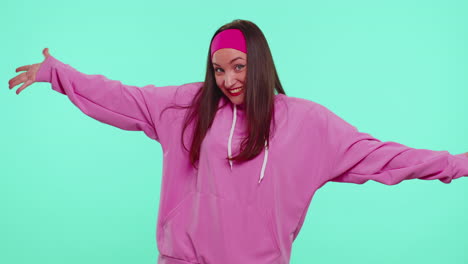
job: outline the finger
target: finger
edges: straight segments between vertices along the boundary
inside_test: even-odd
[[[26,72],[24,72],[13,78],[9,81],[9,87],[10,89],[19,84],[20,83],[25,82],[27,80],[27,76]]]
[[[30,65],[27,65],[19,67],[16,69],[16,72],[21,71],[25,71],[30,70],[28,69],[32,66]]]
[[[27,87],[33,82],[29,80],[25,82],[16,92],[17,95],[23,90]]]

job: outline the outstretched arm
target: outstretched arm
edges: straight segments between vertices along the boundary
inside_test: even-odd
[[[89,116],[104,123],[126,130],[139,131],[143,131],[151,138],[159,141],[161,128],[160,123],[160,114],[163,108],[173,102],[177,86],[156,87],[152,85],[148,85],[140,88],[135,86],[122,84],[121,81],[111,80],[102,75],[97,75],[85,74],[78,71],[69,65],[63,63],[49,54],[48,49],[44,49],[43,53],[45,57],[44,62],[20,67],[16,71],[26,71],[13,78],[9,82],[10,89],[19,84],[23,83],[16,93],[18,94],[28,86],[36,82],[49,82],[54,90],[65,95],[83,112]]]
[[[99,121],[125,130],[140,131],[144,131],[150,138],[154,139],[158,138],[156,130],[147,101],[155,92],[156,87],[148,86],[140,88],[135,86],[125,85],[118,81],[108,79],[102,75],[90,75],[82,73],[76,70],[69,65],[63,63],[52,56],[48,56],[37,73],[36,82],[49,82],[54,90],[68,96],[71,101],[83,112],[87,115]]]
[[[468,176],[468,153],[453,155],[446,151],[436,151],[425,149],[419,149],[411,148],[402,144],[390,141],[383,142],[366,133],[360,132],[353,126],[326,108],[322,106],[327,124],[327,141],[330,148],[332,160],[332,166],[328,180],[335,182],[346,182],[359,184],[363,184],[369,180],[373,180],[388,185],[393,185],[409,179],[438,180],[445,183],[449,183],[454,179],[464,176]]]

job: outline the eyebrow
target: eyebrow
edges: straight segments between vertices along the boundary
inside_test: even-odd
[[[240,57],[238,57],[234,58],[234,59],[230,61],[230,64],[236,60],[239,59],[244,59]],[[213,62],[213,64],[220,66],[219,64]]]

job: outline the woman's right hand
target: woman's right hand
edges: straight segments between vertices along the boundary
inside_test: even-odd
[[[16,94],[18,94],[27,87],[35,82],[36,76],[37,73],[41,65],[44,61],[40,63],[18,67],[15,72],[23,71],[27,71],[20,74],[9,80],[9,89],[11,89],[17,85],[21,83],[24,83],[20,86],[21,87],[17,89]],[[47,47],[43,50],[44,60],[48,58],[50,55]]]

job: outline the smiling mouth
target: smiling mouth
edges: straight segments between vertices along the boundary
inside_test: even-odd
[[[232,94],[237,94],[242,91],[243,91],[243,89],[245,88],[241,87],[240,88],[228,89],[228,92]]]

